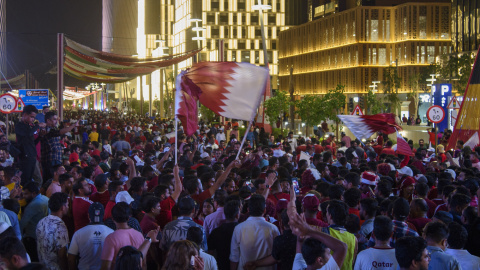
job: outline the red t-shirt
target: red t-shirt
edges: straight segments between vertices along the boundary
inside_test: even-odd
[[[202,205],[205,200],[212,197],[212,195],[209,189],[206,190],[199,194],[191,195],[191,198],[195,200],[199,205]]]
[[[327,227],[330,226],[326,223],[322,221],[315,218],[305,218],[305,219],[307,223],[307,224],[319,227]]]
[[[350,214],[354,214],[358,216],[360,220],[360,217],[359,210],[354,208],[349,208],[348,213]]]
[[[93,202],[88,199],[81,197],[75,197],[72,204],[72,210],[75,227],[75,231],[77,231],[90,223],[89,218],[88,211],[90,206]]]
[[[107,203],[108,203],[110,199],[110,195],[108,190],[105,191],[101,193],[98,192],[94,193],[90,196],[90,200],[94,202],[100,202],[106,209]]]
[[[173,220],[172,215],[172,210],[176,203],[175,202],[172,197],[168,197],[168,198],[160,202],[160,206],[161,208],[160,213],[156,218],[157,224],[163,229],[165,225],[169,222]]]
[[[154,176],[151,180],[147,182],[147,187],[148,191],[152,191],[158,184],[158,176]]]
[[[109,200],[107,203],[106,208],[105,206],[104,220],[106,220],[111,217],[112,217],[112,216],[111,212],[113,207],[116,205],[115,201],[113,201]]]
[[[145,235],[150,231],[156,229],[157,229],[158,225],[155,219],[146,214],[145,214],[141,220],[140,225],[141,228],[144,235]]]

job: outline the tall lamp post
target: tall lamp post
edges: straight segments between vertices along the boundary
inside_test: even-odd
[[[192,38],[192,40],[197,41],[197,48],[200,49],[201,47],[201,41],[206,39],[205,37],[201,37],[200,34],[200,32],[207,30],[203,27],[199,27],[199,22],[202,22],[202,19],[196,19],[194,18],[189,20],[190,22],[194,22],[195,24],[195,25],[192,29],[192,31],[196,32],[196,36]],[[200,62],[200,54],[198,54],[198,62]]]
[[[430,104],[432,107],[434,103],[433,99],[433,95],[435,90],[434,82],[436,81],[436,74],[430,74],[431,78],[425,80],[431,83],[427,84],[427,86],[431,86],[430,100]],[[435,152],[437,152],[437,129],[435,129]],[[435,128],[435,124],[433,123],[432,122],[432,127]]]

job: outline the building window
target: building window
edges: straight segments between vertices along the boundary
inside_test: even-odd
[[[207,22],[210,23],[215,23],[215,14],[207,14]]]
[[[218,27],[212,27],[211,32],[212,37],[214,38],[218,38],[219,36],[219,34],[220,32]]]
[[[211,4],[211,10],[218,11],[219,9],[219,2],[216,2],[212,1]]]
[[[244,40],[240,40],[242,41],[238,41],[238,49],[242,50],[246,49],[246,44]]]
[[[245,2],[238,1],[238,11],[244,11],[246,10],[246,6]]]
[[[276,14],[268,14],[268,24],[271,25],[275,25],[276,23]]]
[[[258,25],[259,23],[259,17],[256,13],[255,15],[251,14],[250,19],[250,23],[253,25]]]
[[[219,23],[222,24],[228,24],[228,13],[221,13],[219,17]]]
[[[250,51],[242,51],[241,54],[241,62],[246,62],[250,63]]]

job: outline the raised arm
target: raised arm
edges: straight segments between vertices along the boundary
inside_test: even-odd
[[[175,184],[173,193],[171,195],[172,198],[176,203],[180,195],[183,188],[183,185],[179,176],[179,168],[177,163],[174,167],[173,171],[174,175]]]
[[[124,183],[126,184],[128,189],[130,188],[130,183],[133,178],[136,177],[136,170],[134,162],[132,159],[128,157],[125,162],[128,166],[129,170],[129,177],[127,181]]]
[[[234,167],[238,167],[240,166],[240,162],[237,160],[235,160],[231,162],[222,174],[214,184],[209,189],[211,194],[214,194],[216,190],[218,190],[223,184],[226,180],[231,171]]]
[[[298,237],[302,237],[309,236],[318,240],[324,244],[334,252],[332,256],[335,260],[339,267],[341,267],[346,256],[347,252],[347,245],[343,242],[325,233],[316,230],[309,226],[303,217],[297,214],[292,217],[289,216],[290,220],[289,224],[291,228],[293,233]]]

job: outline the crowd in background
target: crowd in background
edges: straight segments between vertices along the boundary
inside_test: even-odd
[[[200,122],[196,134],[186,137],[181,127],[175,132],[175,120],[123,115],[95,111],[67,112],[61,122],[55,112],[44,108],[40,114],[34,106],[27,106],[9,130],[15,134],[16,141],[10,141],[4,131],[0,136],[0,269],[300,269],[480,269],[480,221],[478,214],[480,147],[472,149],[459,141],[454,149],[444,149],[451,132],[446,129],[436,149],[422,139],[417,143],[408,140],[413,156],[397,155],[396,144],[384,133],[362,142],[343,133],[339,139],[324,124],[310,137],[271,135],[255,125],[240,135],[241,122],[212,123]]]

